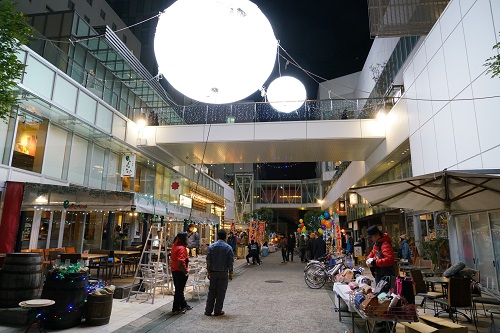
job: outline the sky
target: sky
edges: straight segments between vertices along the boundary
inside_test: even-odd
[[[327,80],[353,73],[362,69],[372,43],[369,32],[367,0],[255,0],[253,1],[268,18],[272,26],[276,37],[280,42],[280,44],[301,67]],[[320,82],[324,80],[318,78],[312,79],[305,72],[290,65],[284,71],[285,61],[281,61],[281,74],[295,76],[305,85],[308,99],[316,99],[318,84],[315,80]],[[279,77],[277,63],[273,72],[264,86],[268,87],[271,81]],[[254,101],[261,97],[259,93]]]

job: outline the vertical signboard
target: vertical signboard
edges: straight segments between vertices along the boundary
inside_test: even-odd
[[[133,154],[122,155],[122,158],[121,177],[135,177],[135,172],[136,156],[137,155]]]

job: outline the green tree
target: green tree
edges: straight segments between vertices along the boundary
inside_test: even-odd
[[[265,221],[269,223],[273,220],[274,214],[273,210],[269,208],[263,207],[258,209],[257,209],[252,212],[252,218],[257,221],[257,220],[261,221]]]
[[[322,212],[318,210],[312,210],[307,212],[304,216],[303,220],[308,232],[314,231],[312,232],[317,231],[321,224],[319,217],[322,215]]]
[[[497,54],[487,59],[485,64],[483,65],[487,67],[488,67],[488,69],[485,73],[491,74],[492,78],[500,75],[500,53],[499,55],[500,47],[500,42],[493,46],[493,50],[495,50]]]
[[[24,72],[25,67],[22,61],[17,58],[17,52],[20,46],[27,43],[28,39],[33,35],[33,30],[26,22],[24,15],[16,10],[15,4],[7,0],[2,0],[0,3],[0,92],[0,119],[6,119],[10,112],[11,108],[16,107],[19,102],[16,87],[17,82],[21,77]]]

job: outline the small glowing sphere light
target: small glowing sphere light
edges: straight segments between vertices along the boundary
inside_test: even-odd
[[[245,98],[261,88],[273,70],[278,44],[269,21],[256,5],[247,0],[177,0],[160,15],[155,37],[154,46],[159,71],[174,88],[186,96],[201,102],[216,104],[232,103]]]
[[[272,81],[267,90],[267,97],[272,107],[281,112],[289,113],[296,110],[302,106],[306,98],[306,91],[304,86],[298,79],[288,76],[283,76]]]

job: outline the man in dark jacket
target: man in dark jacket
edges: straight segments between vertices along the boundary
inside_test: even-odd
[[[296,246],[296,239],[294,234],[293,233],[289,235],[289,237],[287,245],[287,261],[290,261],[290,257],[291,255],[291,260],[293,263],[294,250]]]
[[[382,233],[376,226],[372,226],[367,229],[367,237],[371,238],[374,243],[372,251],[369,254],[366,261],[367,266],[369,267],[377,284],[384,276],[395,276],[394,265],[394,253],[391,239],[387,233]]]
[[[249,258],[252,258],[253,264],[257,263],[259,266],[261,263],[259,256],[259,244],[257,243],[252,239],[250,244],[248,246],[248,253],[246,257],[247,263],[247,265],[251,265],[250,264]]]
[[[326,254],[326,243],[324,240],[322,235],[318,232],[316,232],[316,237],[313,242],[313,256],[315,260],[316,260]]]

